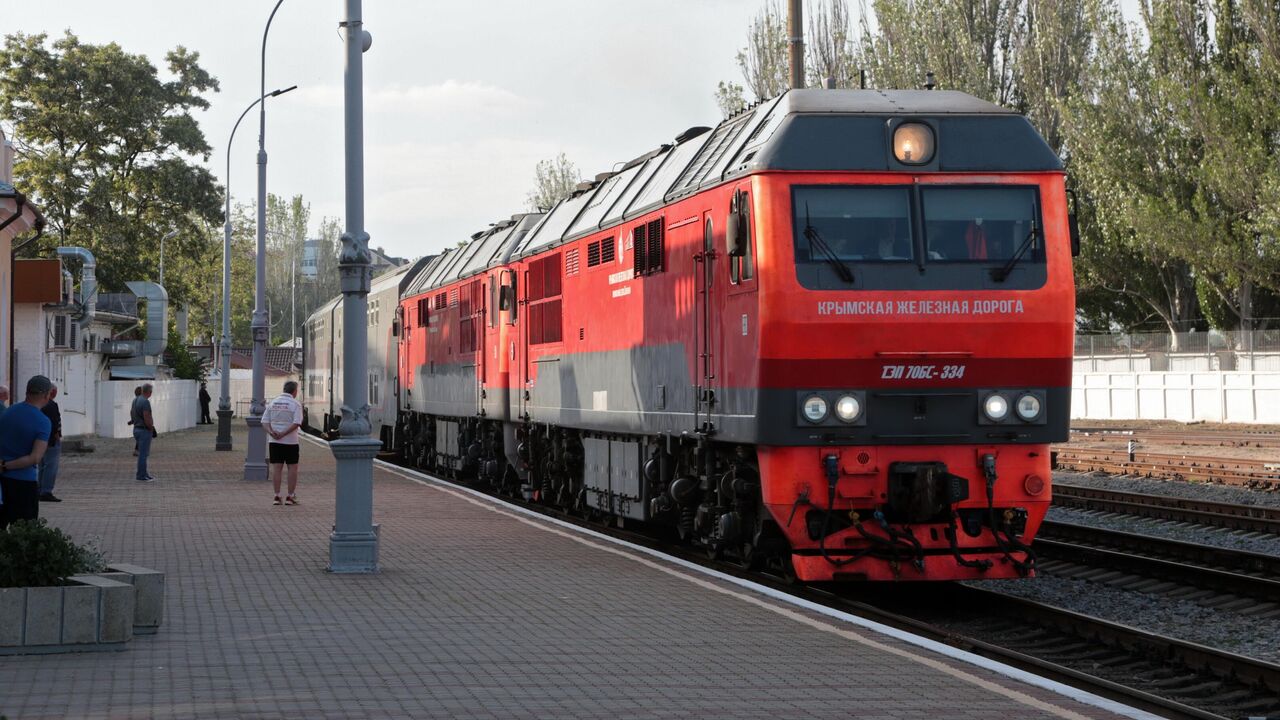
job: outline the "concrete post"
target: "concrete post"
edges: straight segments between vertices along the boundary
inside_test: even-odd
[[[266,307],[266,195],[267,155],[265,148],[265,102],[259,106],[260,127],[257,160],[258,170],[257,205],[257,251],[255,273],[255,305],[251,325],[253,349],[252,396],[249,413],[245,420],[249,428],[243,480],[264,480],[268,478],[266,437],[261,425],[262,416],[265,411],[265,354],[269,331],[269,319]],[[283,0],[277,0],[264,30],[261,55],[260,98],[265,96],[265,54],[267,37],[271,23]]]
[[[369,236],[364,230],[363,169],[362,53],[370,47],[372,38],[362,27],[361,0],[346,0],[345,39],[346,62],[345,77],[345,145],[346,223],[339,260],[339,267],[343,297],[343,404],[339,438],[330,444],[337,462],[335,523],[330,538],[329,571],[337,573],[372,573],[378,570],[379,540],[377,526],[372,523],[373,488],[372,483],[372,462],[382,443],[370,437],[366,335],[367,331],[367,296],[371,283]]]

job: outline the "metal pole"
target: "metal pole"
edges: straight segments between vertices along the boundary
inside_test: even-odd
[[[269,332],[269,319],[266,307],[266,202],[267,154],[265,150],[265,102],[259,105],[260,126],[257,158],[258,172],[257,203],[257,249],[255,273],[255,306],[252,317],[253,363],[251,405],[246,421],[248,428],[248,437],[243,476],[244,480],[266,480],[268,476],[265,433],[261,426],[261,419],[265,409],[265,358],[267,339]],[[277,0],[264,30],[261,54],[260,97],[265,96],[265,55],[267,38],[271,23],[283,0]]]
[[[792,89],[805,88],[805,80],[802,0],[789,0],[788,24],[789,28],[789,41],[790,83]]]
[[[246,107],[235,123],[227,144],[226,169],[226,191],[224,213],[224,234],[222,299],[223,303],[222,322],[220,381],[220,394],[218,412],[218,428],[215,443],[215,451],[232,451],[231,423],[232,411],[230,399],[230,367],[231,345],[230,318],[231,251],[232,231],[230,179],[230,158],[235,135],[240,123],[250,110],[269,97],[275,97],[295,89],[297,85],[284,89],[278,89],[266,96],[261,96]]]
[[[379,544],[377,526],[372,523],[372,462],[381,446],[379,441],[370,437],[366,336],[367,330],[367,297],[371,282],[369,237],[364,230],[362,92],[362,53],[369,48],[372,38],[362,27],[361,0],[346,0],[345,40],[346,60],[345,83],[345,135],[346,223],[339,260],[340,279],[343,296],[343,407],[338,439],[330,443],[336,462],[336,500],[334,529],[330,537],[329,571],[337,573],[377,573]]]

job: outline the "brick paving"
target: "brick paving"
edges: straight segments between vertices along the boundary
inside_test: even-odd
[[[212,427],[160,436],[150,465],[158,483],[135,483],[128,440],[96,440],[96,453],[64,456],[57,492],[66,502],[42,505],[42,515],[80,541],[99,535],[110,559],[164,570],[167,576],[166,616],[158,635],[134,638],[124,652],[0,658],[0,712],[11,718],[537,718],[988,718],[1013,713],[1020,717],[1114,717],[1104,712],[871,633],[796,611],[780,616],[772,599],[734,597],[653,561],[638,562],[626,551],[605,551],[437,489],[377,470],[375,507],[382,530],[382,572],[374,576],[333,576],[324,572],[333,513],[333,460],[327,449],[304,442],[300,507],[272,507],[270,485],[239,480],[245,442],[242,428],[231,453],[214,453]]]

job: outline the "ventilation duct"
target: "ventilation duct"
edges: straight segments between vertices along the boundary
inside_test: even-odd
[[[75,258],[81,260],[81,308],[77,320],[81,327],[85,328],[93,321],[96,310],[98,287],[96,276],[96,260],[94,256],[88,249],[80,247],[60,247],[55,250],[59,258]]]
[[[143,355],[158,356],[162,354],[167,346],[168,332],[168,295],[163,287],[155,283],[147,281],[130,281],[125,284],[131,292],[141,300],[146,301],[146,335],[143,345]]]

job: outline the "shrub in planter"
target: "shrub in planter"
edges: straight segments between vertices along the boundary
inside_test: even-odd
[[[71,538],[57,528],[49,527],[44,519],[18,521],[10,525],[7,531],[0,532],[0,587],[37,587],[63,585],[69,576],[101,570],[105,565],[101,551],[93,544],[83,547],[74,543]]]

